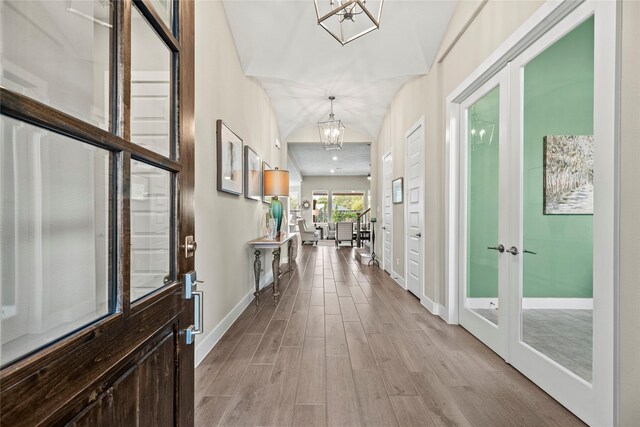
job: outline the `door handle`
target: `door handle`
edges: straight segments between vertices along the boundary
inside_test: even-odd
[[[504,245],[500,244],[498,246],[492,247],[487,247],[487,249],[494,250],[499,251],[497,252],[503,253],[505,250]]]
[[[527,249],[523,250],[523,254],[524,253],[530,254],[537,255],[537,253],[532,251],[526,250]]]
[[[189,345],[193,343],[195,339],[195,335],[202,334],[203,332],[203,291],[193,291],[192,294],[194,302],[194,324],[190,326],[185,330],[185,334],[186,344]]]
[[[517,247],[513,246],[506,250],[506,252],[507,252],[515,256],[515,255],[519,254]]]
[[[421,233],[418,233],[413,236],[414,237],[421,238]]]

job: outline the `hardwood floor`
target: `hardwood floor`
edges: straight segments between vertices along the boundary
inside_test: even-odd
[[[196,426],[228,425],[241,426],[414,426],[564,426],[584,424],[461,327],[449,325],[423,308],[417,299],[402,289],[379,268],[362,266],[354,261],[351,247],[303,246],[298,256],[298,269],[284,288],[278,307],[274,307],[268,293],[260,299],[264,302],[258,309],[251,303],[196,370]]]

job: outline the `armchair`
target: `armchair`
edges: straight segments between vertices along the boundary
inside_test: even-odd
[[[298,219],[298,225],[299,231],[301,238],[301,244],[304,244],[306,242],[311,242],[317,244],[319,237],[319,232],[314,229],[309,229],[306,224],[306,220],[302,219]]]
[[[344,241],[349,241],[353,247],[353,222],[338,222],[337,224],[335,241],[337,246]]]

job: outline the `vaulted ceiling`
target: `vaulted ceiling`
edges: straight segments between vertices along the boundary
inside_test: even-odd
[[[347,126],[366,132],[371,138],[375,139],[388,105],[396,91],[410,78],[428,73],[455,6],[456,0],[433,1],[429,0],[388,0],[384,3],[380,28],[343,47],[317,24],[313,0],[225,0],[224,5],[243,70],[247,76],[255,77],[262,83],[269,95],[278,118],[281,135],[286,141],[292,132],[328,119],[329,107],[328,95],[335,95],[334,113]]]

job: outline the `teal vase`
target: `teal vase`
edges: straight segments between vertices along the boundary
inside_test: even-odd
[[[277,233],[280,233],[281,229],[282,222],[283,206],[281,202],[276,198],[274,197],[271,202],[271,213],[273,217],[275,220]]]

